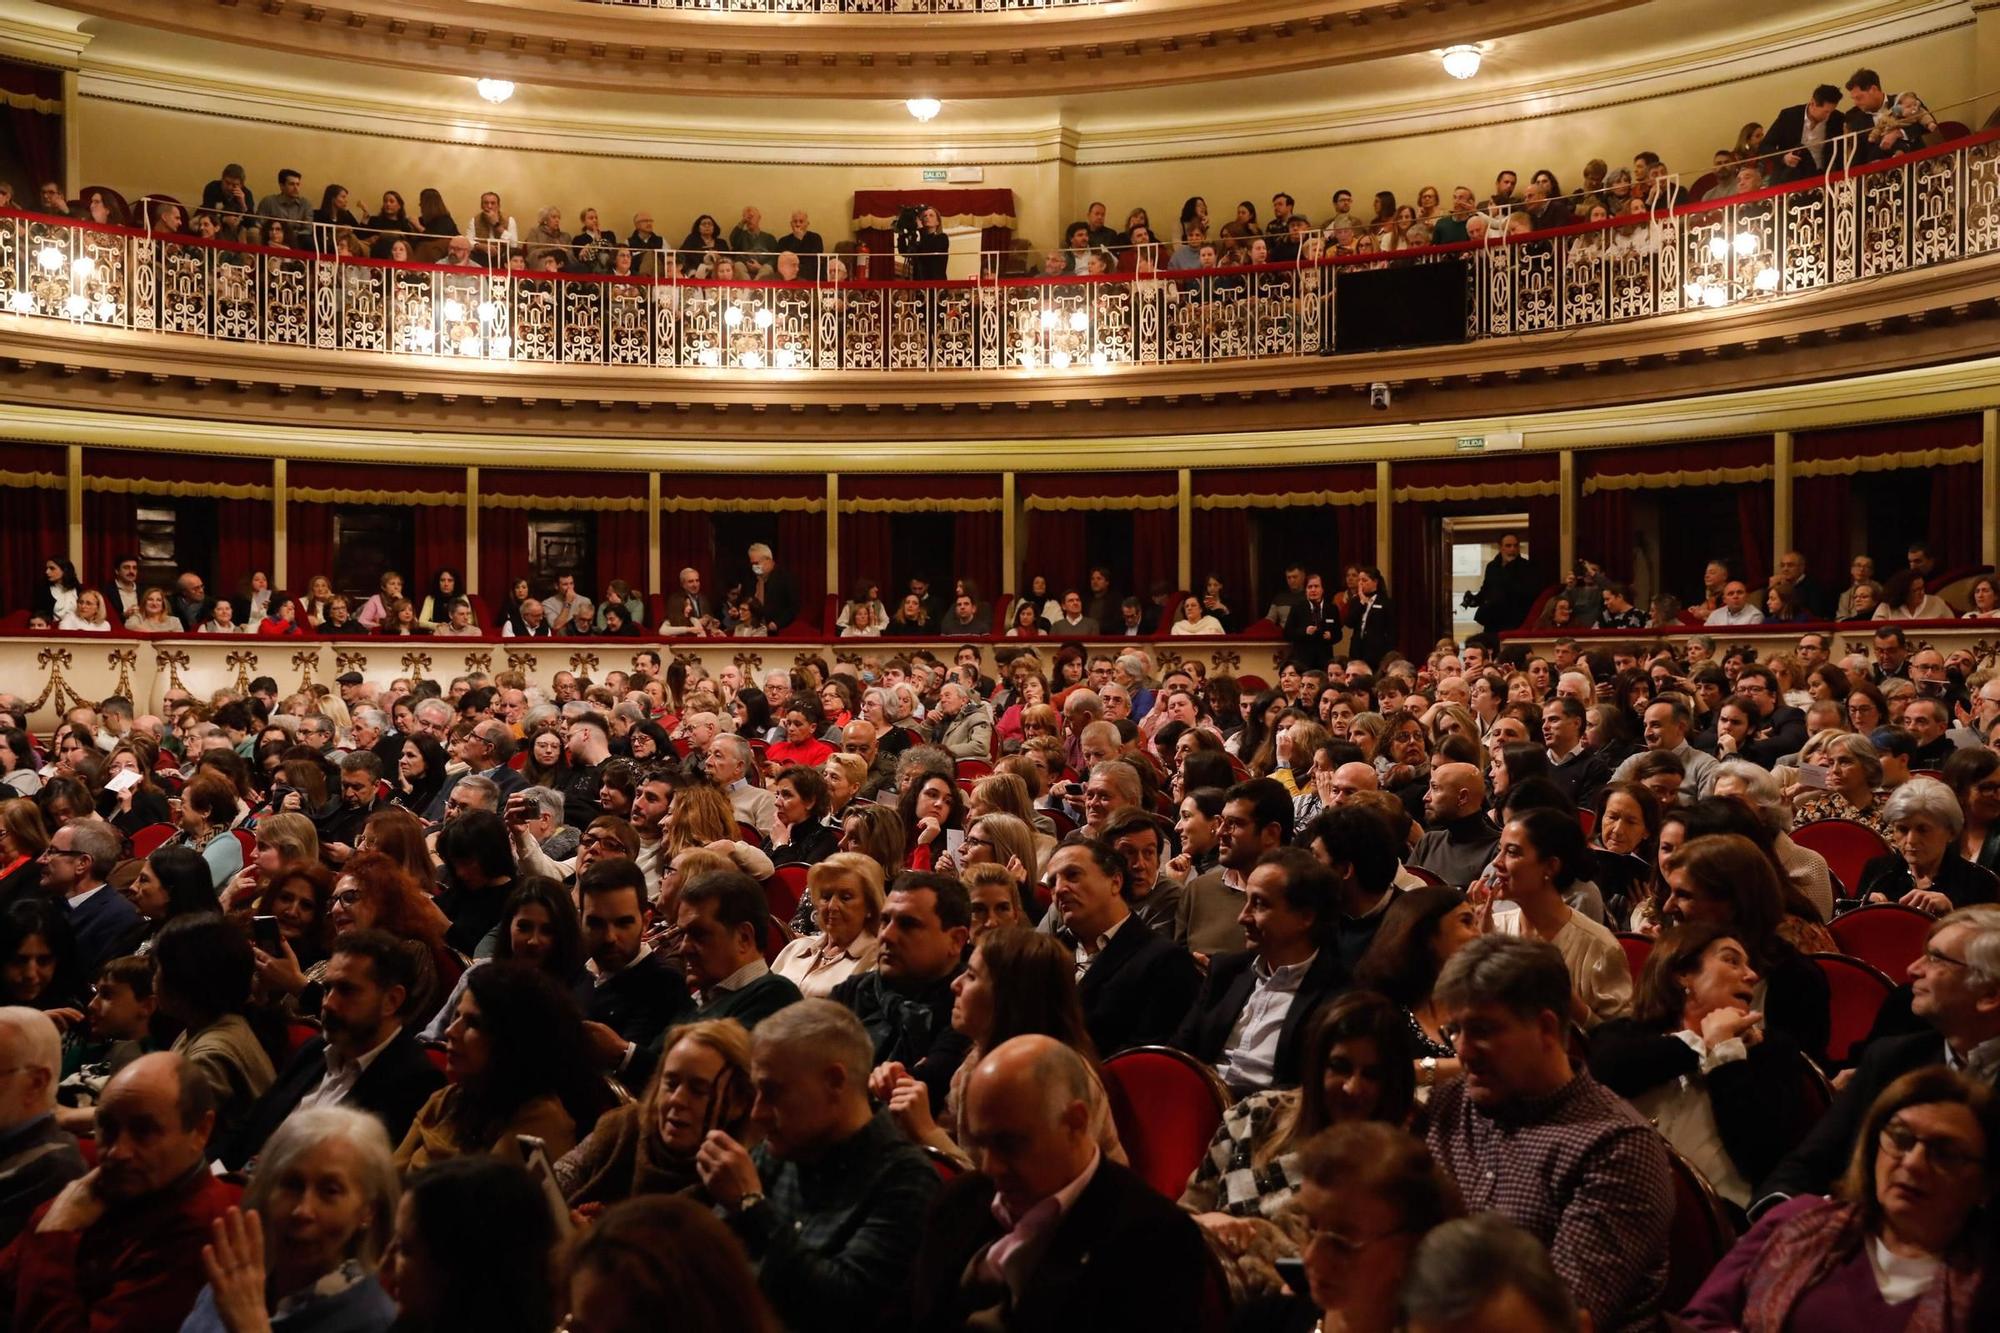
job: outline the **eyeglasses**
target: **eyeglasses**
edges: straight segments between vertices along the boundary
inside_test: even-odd
[[[1927,946],[1922,956],[1927,963],[1941,964],[1961,968],[1968,968],[1972,965],[1966,960],[1954,958],[1944,954],[1933,948]]]
[[[334,904],[346,907],[351,907],[359,904],[362,899],[362,892],[358,890],[349,890],[334,894],[332,900]]]
[[[1921,1135],[1898,1120],[1892,1119],[1881,1128],[1880,1137],[1881,1150],[1899,1161],[1919,1146],[1923,1147],[1927,1160],[1942,1171],[1953,1173],[1978,1168],[1984,1164],[1985,1156],[1968,1151],[1951,1140]]]
[[[1306,1249],[1321,1243],[1327,1244],[1346,1257],[1355,1257],[1381,1241],[1409,1233],[1407,1228],[1399,1228],[1366,1238],[1352,1238],[1331,1229],[1319,1228],[1308,1228],[1306,1235]]]

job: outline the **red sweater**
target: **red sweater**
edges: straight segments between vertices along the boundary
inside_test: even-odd
[[[115,1207],[85,1231],[35,1232],[50,1204],[37,1209],[24,1232],[0,1254],[0,1300],[11,1314],[12,1333],[177,1333],[207,1281],[201,1260],[202,1246],[212,1239],[212,1223],[240,1200],[241,1189],[207,1173],[205,1166],[199,1173],[138,1203]]]

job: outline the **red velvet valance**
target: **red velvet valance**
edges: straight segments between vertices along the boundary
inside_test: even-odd
[[[1017,484],[1022,498],[1061,499],[1085,499],[1130,496],[1156,497],[1177,495],[1178,478],[1173,472],[1121,472],[1117,473],[1050,473],[1022,474]]]
[[[83,474],[87,482],[92,478],[172,484],[242,486],[271,486],[273,478],[272,464],[266,460],[207,455],[187,455],[138,450],[87,448],[83,455]]]
[[[926,205],[937,208],[943,226],[1013,227],[1015,219],[1013,190],[1004,188],[971,188],[926,187],[894,189],[860,190],[854,194],[853,223],[857,230],[888,229],[903,208]]]
[[[578,468],[569,470],[491,469],[482,468],[479,477],[480,494],[533,498],[645,499],[648,491],[647,473]]]
[[[1469,488],[1482,492],[1508,486],[1549,484],[1558,481],[1560,468],[1559,457],[1551,452],[1519,455],[1480,456],[1476,458],[1398,463],[1392,467],[1391,484],[1398,501],[1430,501],[1440,497],[1421,494],[1431,490]],[[1477,495],[1442,498],[1481,498]]]
[[[1793,438],[1792,456],[1794,464],[1877,455],[1921,454],[1926,451],[1977,446],[1982,442],[1982,421],[1978,414],[1909,422],[1886,423],[1834,430],[1798,432]],[[1906,466],[1927,466],[1922,461],[1912,461]]]
[[[467,475],[462,468],[318,462],[293,462],[287,469],[287,488],[344,491],[378,491],[386,493],[380,501],[384,503],[422,503],[419,499],[396,500],[397,493],[422,494],[443,492],[464,496]]]
[[[1279,496],[1326,492],[1351,494],[1374,491],[1377,471],[1373,463],[1282,468],[1232,468],[1195,471],[1192,477],[1192,492],[1197,504],[1205,497]]]
[[[933,500],[938,501],[965,500],[994,501],[1002,496],[1002,479],[998,473],[973,473],[959,474],[867,474],[843,475],[840,482],[840,500]]]
[[[720,506],[743,500],[825,500],[826,484],[824,474],[725,474],[669,473],[661,477],[662,498],[673,500],[713,499]]]
[[[62,446],[8,442],[0,446],[0,486],[25,486],[28,478],[39,474],[52,474],[59,478],[65,475],[67,466],[66,451]]]
[[[1686,473],[1763,466],[1772,464],[1772,442],[1769,436],[1755,436],[1731,440],[1703,441],[1682,446],[1628,448],[1584,452],[1578,455],[1580,475],[1584,478],[1603,477],[1675,477]]]
[[[58,70],[11,60],[0,61],[0,93],[13,98],[55,103],[54,111],[60,112],[62,99],[62,72]],[[17,197],[26,198],[31,196],[17,190]]]

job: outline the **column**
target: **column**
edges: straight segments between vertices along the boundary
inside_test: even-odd
[[[838,536],[839,514],[839,475],[831,472],[826,477],[825,570],[825,593],[837,596],[841,594]]]
[[[2000,486],[2000,409],[1988,408],[1982,414],[1982,461],[1981,478],[1982,510],[1981,562],[1989,566],[2000,564],[2000,511],[2000,496],[1996,496],[1996,486]]]
[[[1559,526],[1560,532],[1558,582],[1562,572],[1574,569],[1576,560],[1575,539],[1577,520],[1577,493],[1573,450],[1563,450],[1559,455]]]
[[[1376,466],[1376,563],[1391,587],[1394,587],[1392,565],[1394,506],[1392,492],[1392,469],[1389,460],[1379,460]]]
[[[288,463],[283,457],[273,459],[273,477],[272,482],[274,547],[272,576],[275,588],[284,589],[291,587],[288,568],[288,525],[287,520],[288,498]]]
[[[480,593],[479,576],[479,469],[475,466],[466,468],[465,566],[467,593],[473,596]]]
[[[1191,469],[1181,468],[1177,475],[1177,538],[1178,546],[1177,569],[1178,587],[1182,589],[1194,589],[1192,577],[1192,534]]]
[[[664,594],[661,522],[661,477],[659,471],[650,471],[648,475],[647,505],[648,589],[655,594]]]
[[[1778,559],[1792,547],[1793,509],[1792,466],[1793,436],[1791,432],[1782,431],[1774,433],[1773,454],[1773,474],[1774,492],[1772,566],[1775,570]]]
[[[69,560],[80,570],[84,568],[84,535],[83,450],[81,445],[68,445],[66,451],[66,505]]]
[[[1020,593],[1020,569],[1017,552],[1018,513],[1016,499],[1016,474],[1011,470],[1002,473],[1003,564],[1002,581],[1015,593]]]
[[[63,118],[64,188],[74,197],[82,184],[81,174],[80,117],[78,113],[79,94],[78,90],[79,76],[77,70],[63,70],[61,77],[61,94],[63,102]],[[21,201],[35,196],[31,193],[16,193],[17,205]]]

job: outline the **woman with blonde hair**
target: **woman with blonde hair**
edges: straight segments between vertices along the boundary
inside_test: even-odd
[[[837,752],[826,757],[821,769],[828,793],[828,819],[835,827],[867,781],[868,765],[860,756],[845,752]]]
[[[749,1032],[733,1018],[692,1022],[668,1031],[660,1060],[639,1099],[605,1114],[584,1140],[554,1163],[556,1182],[570,1206],[590,1218],[603,1207],[640,1196],[691,1192],[702,1198],[694,1157],[709,1132],[718,1130],[746,1144],[756,1137],[748,1119],[753,1096]]]
[[[1001,769],[975,783],[967,803],[966,817],[969,824],[992,814],[1009,815],[1028,826],[1037,858],[1033,863],[1023,856],[1022,864],[1038,875],[1036,867],[1052,856],[1056,846],[1052,822],[1045,828],[1046,816],[1038,817],[1033,805],[1034,789],[1023,774],[1006,768],[1004,759]],[[999,864],[1006,864],[1006,857],[1000,857]]]
[[[710,784],[698,784],[675,791],[665,830],[665,851],[669,856],[690,848],[707,846],[718,841],[734,841],[737,836],[737,822],[731,803],[721,790]]]
[[[809,869],[807,894],[818,933],[804,934],[788,943],[772,962],[771,970],[795,983],[806,998],[829,998],[841,982],[874,966],[878,948],[877,934],[885,901],[883,868],[871,858],[855,852],[836,852]]]
[[[243,907],[284,866],[300,863],[317,864],[320,860],[320,844],[315,826],[305,815],[294,813],[266,815],[256,824],[253,860],[223,888],[220,899],[231,909]]]

